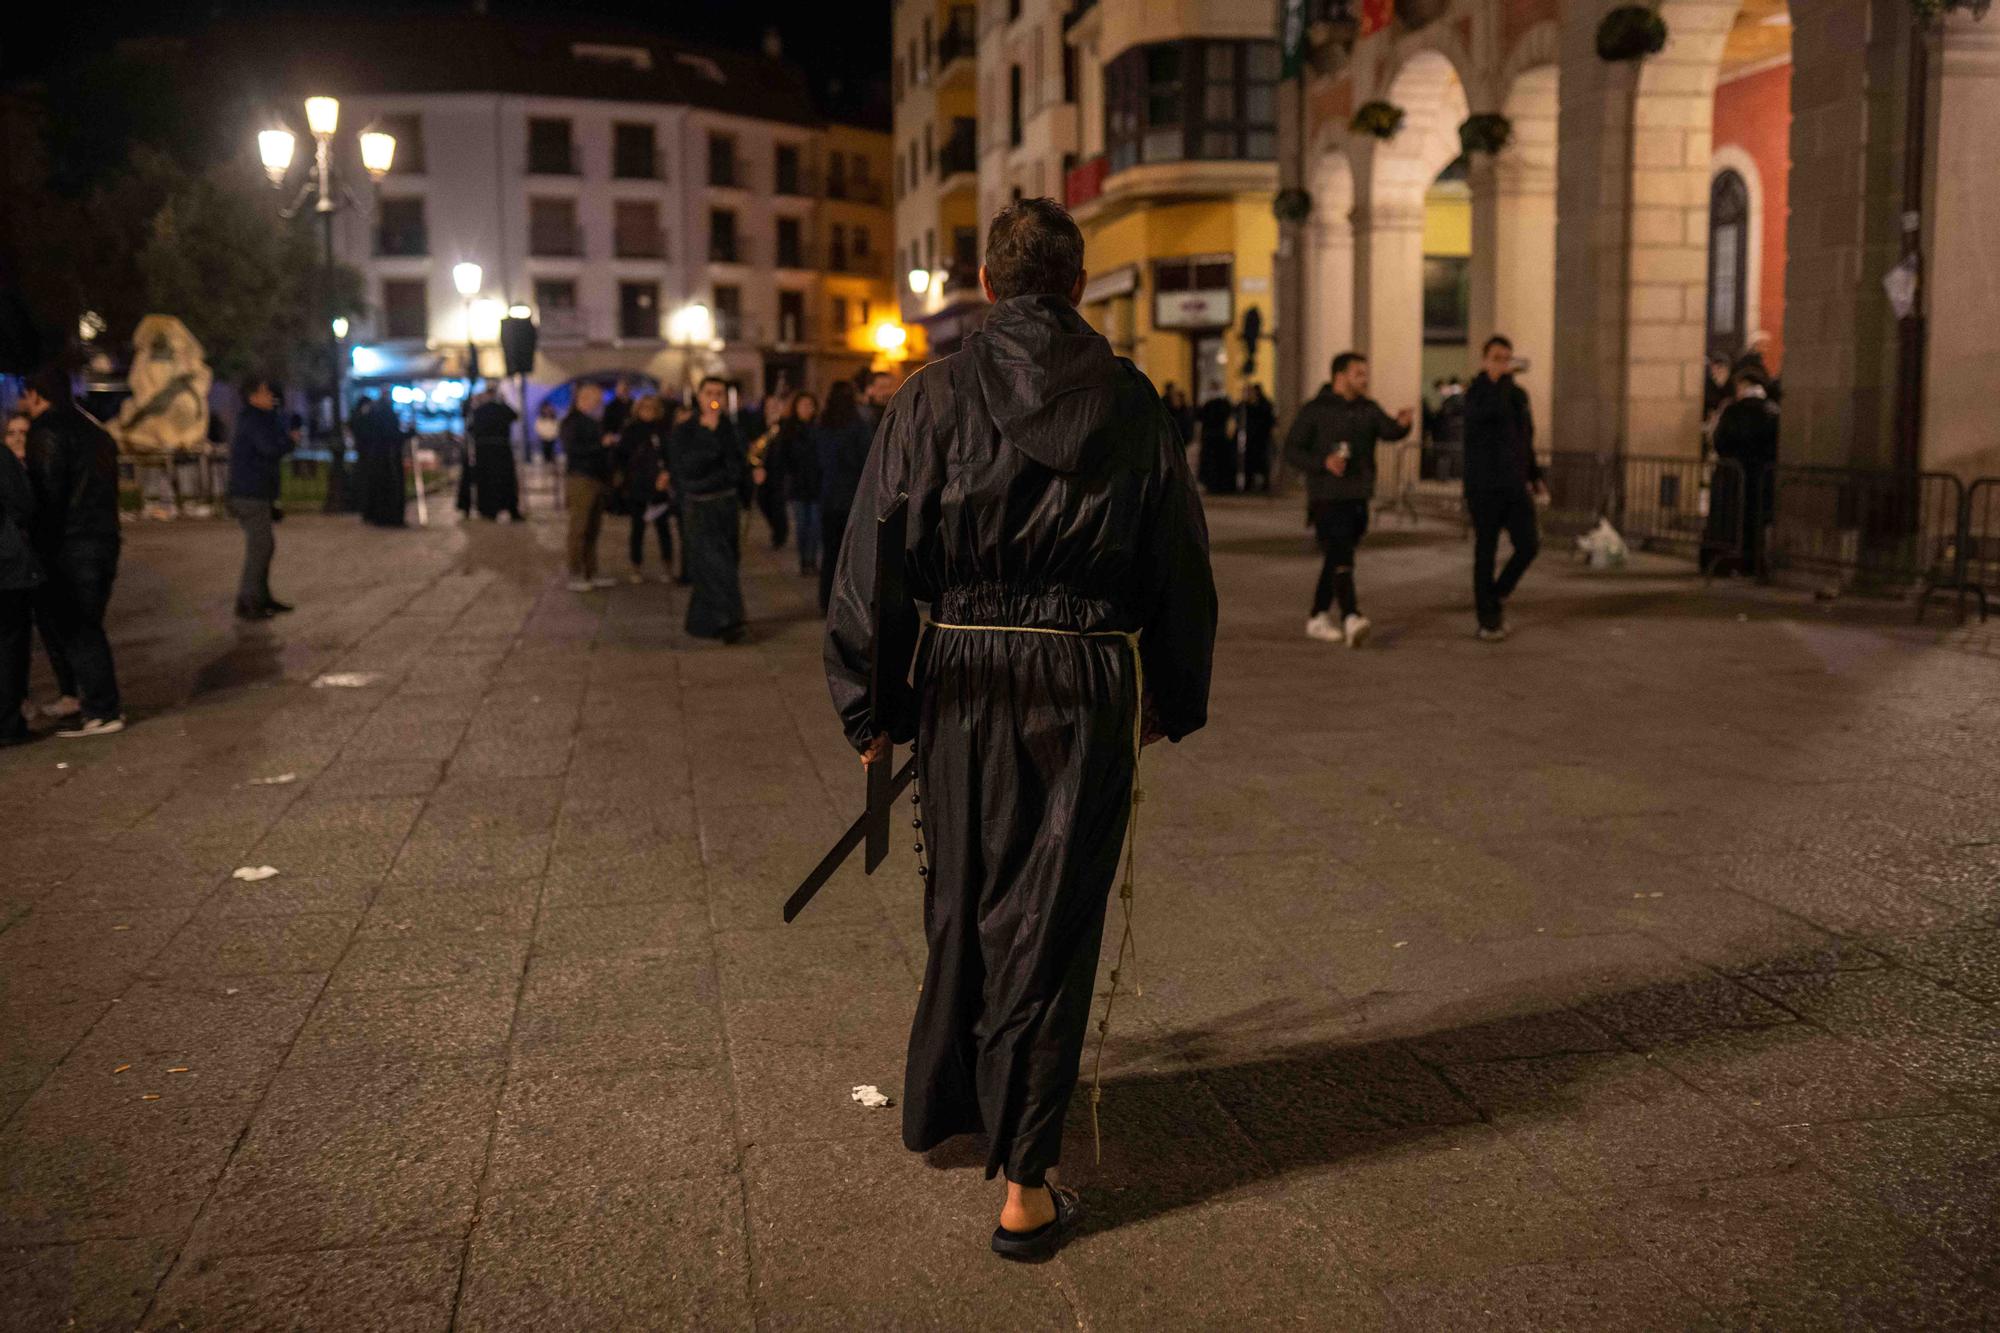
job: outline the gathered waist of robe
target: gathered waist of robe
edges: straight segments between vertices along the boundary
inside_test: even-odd
[[[1111,602],[1060,585],[1023,586],[1000,583],[986,583],[945,589],[932,606],[932,620],[939,626],[950,625],[978,629],[1046,631],[1088,637],[1125,637],[1137,631]]]

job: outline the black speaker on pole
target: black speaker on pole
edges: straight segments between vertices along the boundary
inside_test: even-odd
[[[511,375],[526,375],[532,373],[537,349],[538,330],[532,319],[511,316],[502,319],[500,326],[500,340],[505,362],[504,373]]]

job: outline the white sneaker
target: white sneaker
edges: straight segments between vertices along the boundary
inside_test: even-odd
[[[645,576],[641,570],[635,568],[627,575],[627,582],[632,585],[639,585],[643,584],[647,581]]]
[[[573,578],[567,581],[567,590],[574,592],[589,592],[594,588],[591,581],[587,579]]]
[[[1496,643],[1506,640],[1509,635],[1509,630],[1503,621],[1501,625],[1490,628],[1482,627],[1478,629],[1476,636],[1480,641]]]
[[[1305,625],[1305,632],[1309,638],[1326,642],[1338,643],[1342,641],[1343,635],[1341,630],[1333,621],[1329,613],[1322,612],[1309,617]]]
[[[1343,624],[1345,641],[1350,648],[1359,648],[1371,632],[1372,624],[1367,618],[1358,614],[1345,616]]]
[[[601,575],[595,577],[589,581],[592,587],[602,589],[616,587],[620,581],[614,577]]]
[[[64,738],[84,738],[116,734],[126,728],[125,720],[121,717],[84,719],[76,725],[58,731],[56,736]]]

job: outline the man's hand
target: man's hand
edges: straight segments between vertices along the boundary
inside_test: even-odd
[[[1335,477],[1344,476],[1349,463],[1349,457],[1336,451],[1325,458],[1325,469]]]
[[[890,736],[884,732],[875,736],[866,750],[862,752],[860,757],[864,767],[869,766],[889,755],[892,745]]]
[[[1397,424],[1406,429],[1411,426],[1413,419],[1413,410],[1407,407],[1398,412],[1395,417]]]
[[[765,484],[767,479],[767,472],[764,467],[760,466],[752,469],[752,479],[755,484],[761,486]]]
[[[667,493],[670,488],[668,475],[664,472],[660,472],[655,478],[654,489],[656,493]]]

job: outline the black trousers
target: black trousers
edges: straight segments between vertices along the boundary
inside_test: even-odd
[[[1323,565],[1315,591],[1312,609],[1314,616],[1325,612],[1338,603],[1342,617],[1359,613],[1353,570],[1357,547],[1367,531],[1369,520],[1369,501],[1365,499],[1342,499],[1316,502],[1311,509],[1317,537],[1324,553]]]
[[[55,642],[73,674],[84,717],[93,719],[114,718],[122,711],[112,652],[103,624],[116,576],[120,547],[115,543],[91,543],[66,544],[47,564],[48,581],[35,593],[35,616],[45,635]]]
[[[272,600],[269,588],[269,571],[275,548],[272,516],[273,506],[271,501],[232,496],[228,500],[228,507],[244,533],[245,551],[236,599],[237,609],[254,611],[268,605]]]
[[[0,590],[0,739],[14,739],[24,736],[29,730],[20,710],[27,695],[32,621],[31,594],[28,590]]]
[[[630,521],[628,549],[631,564],[635,571],[642,567],[647,525],[644,515],[647,505],[641,501],[634,501]],[[671,570],[674,550],[671,510],[663,510],[651,525],[656,535],[663,566]]]
[[[1533,497],[1525,490],[1467,491],[1466,505],[1474,530],[1473,586],[1479,627],[1497,629],[1503,621],[1503,605],[1540,551],[1537,517]],[[1505,531],[1512,549],[1509,560],[1496,578],[1494,571],[1500,533]]]
[[[828,507],[821,511],[821,557],[818,570],[820,611],[824,613],[829,608],[832,585],[850,513],[848,509],[835,509]]]

